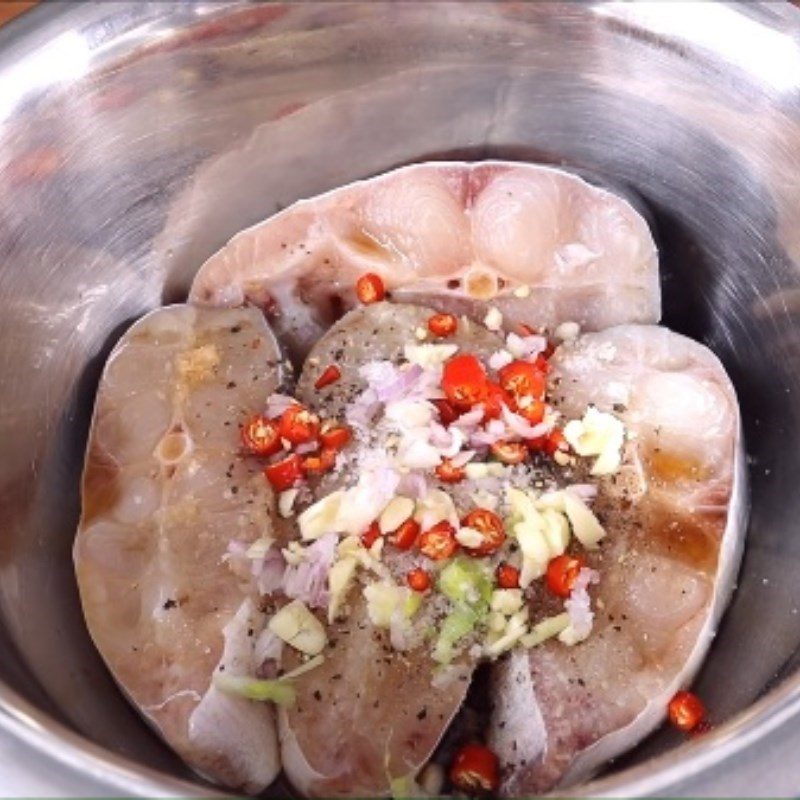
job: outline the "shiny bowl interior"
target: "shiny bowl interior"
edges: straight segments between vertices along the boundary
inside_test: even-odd
[[[79,609],[70,551],[79,509],[79,477],[94,393],[104,358],[129,322],[162,302],[182,300],[198,265],[237,231],[293,201],[407,162],[441,158],[503,158],[561,164],[627,195],[651,222],[660,248],[666,324],[707,344],[720,356],[737,386],[744,420],[752,497],[751,521],[739,588],[698,682],[717,731],[687,745],[663,729],[579,792],[623,795],[751,792],[755,775],[764,794],[788,793],[800,780],[796,749],[800,735],[800,580],[800,495],[795,486],[800,469],[800,9],[787,3],[302,3],[47,3],[0,31],[0,501],[0,724],[47,755],[123,794],[199,794],[207,790],[155,738],[120,696],[89,641]]]

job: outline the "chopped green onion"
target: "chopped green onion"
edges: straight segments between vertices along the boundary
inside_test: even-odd
[[[280,705],[290,705],[294,703],[296,694],[291,684],[281,680],[266,680],[250,678],[243,676],[234,676],[216,672],[213,677],[213,685],[224,693],[231,695],[259,701],[268,701]]]

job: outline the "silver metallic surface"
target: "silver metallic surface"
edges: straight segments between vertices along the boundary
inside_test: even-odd
[[[721,356],[740,392],[750,463],[753,508],[740,586],[697,686],[719,725],[715,733],[686,744],[663,730],[581,792],[605,794],[796,794],[800,781],[800,612],[800,433],[800,8],[780,3],[457,3],[256,5],[238,2],[55,3],[46,4],[0,30],[0,648],[0,724],[28,747],[69,765],[90,793],[199,794],[205,790],[152,735],[119,695],[88,640],[79,609],[69,553],[78,513],[78,480],[95,386],[104,357],[129,322],[163,301],[181,299],[197,266],[235,232],[294,200],[409,161],[440,157],[496,157],[562,163],[631,197],[653,225],[661,249],[666,324],[707,343]]]

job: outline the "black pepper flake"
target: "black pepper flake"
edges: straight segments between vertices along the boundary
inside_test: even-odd
[[[163,603],[163,608],[164,610],[168,610],[177,607],[177,602],[173,599],[168,599]]]
[[[320,701],[321,701],[322,697],[320,690],[316,689],[313,693],[315,700]]]
[[[230,381],[226,384],[226,388],[228,389],[232,389],[236,387],[236,383],[234,381]]]
[[[416,714],[416,718],[419,720],[423,720],[426,718],[427,714],[427,709],[428,708],[424,707]]]
[[[239,489],[239,487],[237,486],[232,486],[231,488],[231,492],[234,496],[235,495],[238,493]]]
[[[342,674],[340,673],[336,673],[338,674],[334,674],[331,678],[331,680],[339,680],[342,678]]]

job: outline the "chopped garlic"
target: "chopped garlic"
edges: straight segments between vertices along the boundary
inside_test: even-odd
[[[575,461],[575,459],[565,452],[561,450],[557,450],[553,455],[553,459],[557,465],[564,467],[567,466]]]
[[[576,454],[583,456],[598,456],[590,472],[595,475],[612,474],[618,470],[621,462],[621,452],[624,441],[625,429],[623,423],[612,415],[590,406],[581,420],[572,420],[564,426],[564,437]]]
[[[339,490],[328,495],[312,505],[299,515],[298,522],[302,538],[307,541],[314,540],[328,533],[334,532],[338,533],[337,519],[344,494],[343,490]]]
[[[370,584],[364,588],[363,593],[367,603],[367,609],[371,622],[376,627],[389,628],[394,613],[398,608],[405,608],[407,592],[401,587],[388,580]]]
[[[268,624],[269,630],[292,647],[308,655],[315,656],[323,650],[327,642],[327,638],[322,624],[301,600],[294,600],[279,610],[270,620]]]
[[[384,547],[385,541],[383,538],[378,538],[371,546],[368,551],[370,556],[377,561],[380,561],[382,557],[382,552]]]
[[[428,336],[428,331],[424,328],[420,326],[415,329],[415,334],[416,338],[420,341],[424,341]]]
[[[458,526],[458,515],[452,497],[445,491],[438,489],[434,489],[427,492],[425,496],[418,501],[414,515],[414,519],[420,524],[423,529],[427,529],[440,522],[446,521],[455,526]]]
[[[359,536],[351,535],[343,539],[339,544],[337,548],[337,558],[341,559],[348,556],[352,556],[365,568],[382,578],[388,577],[390,573],[374,554],[377,552],[375,548],[378,542],[383,543],[383,539],[378,539],[369,552],[362,544]]]
[[[456,540],[463,546],[467,548],[476,548],[480,547],[484,540],[483,534],[479,531],[473,528],[464,525],[463,527],[459,528],[455,535]]]
[[[487,626],[489,631],[495,633],[500,634],[505,630],[507,622],[506,616],[502,613],[498,611],[490,613],[487,619]]]
[[[458,345],[452,344],[422,344],[418,345],[406,344],[404,348],[404,356],[408,362],[427,368],[439,366],[452,357],[458,350]]]
[[[332,623],[337,617],[343,605],[355,575],[358,562],[354,556],[348,556],[333,563],[328,574],[329,599],[328,608],[328,622]]]
[[[545,574],[549,560],[565,552],[569,539],[569,526],[561,511],[564,501],[561,492],[550,493],[537,500],[534,494],[508,486],[506,497],[511,513],[506,523],[517,539],[522,553],[522,567],[520,577],[520,584],[524,589],[534,580]],[[540,504],[545,497],[548,504]]]
[[[512,648],[527,632],[527,609],[523,609],[511,616],[501,637],[488,645],[485,650],[486,654],[491,658],[496,657]]]
[[[465,473],[467,478],[473,480],[488,477],[504,477],[506,468],[501,462],[470,462],[465,467]]]
[[[412,499],[400,496],[396,496],[390,501],[381,514],[378,521],[380,532],[384,535],[395,530],[413,515],[415,507],[415,503]]]
[[[557,326],[554,332],[554,338],[560,341],[568,341],[576,339],[580,334],[580,326],[577,322],[566,321]]]
[[[543,620],[531,628],[530,632],[522,637],[520,641],[523,646],[530,648],[538,645],[549,639],[559,635],[569,626],[570,622],[569,614],[566,612],[555,616],[547,618]]]
[[[564,511],[564,490],[556,490],[543,493],[535,500],[535,506],[538,510],[549,509],[553,509],[559,511]]]
[[[518,298],[524,299],[530,296],[531,292],[531,286],[524,284],[517,287],[513,290],[513,295]]]
[[[299,492],[299,488],[292,488],[282,492],[279,496],[278,503],[278,507],[281,518],[289,518],[293,512],[293,507]]]
[[[492,592],[491,601],[491,607],[492,611],[496,611],[508,616],[512,615],[521,609],[523,605],[523,594],[521,589],[496,589]]]
[[[343,558],[349,555],[357,555],[359,551],[364,549],[359,537],[355,536],[347,536],[340,541],[337,547],[337,558]]]
[[[540,512],[545,523],[544,531],[552,558],[562,554],[566,551],[570,537],[570,528],[569,523],[565,515],[559,511],[551,508],[546,508]]]
[[[513,530],[521,548],[523,559],[522,568],[519,581],[523,588],[528,586],[533,581],[545,574],[550,557],[549,547],[542,528],[540,524],[536,524],[533,520],[529,519],[514,525]]]
[[[503,322],[503,317],[501,312],[497,308],[493,306],[488,311],[483,321],[485,327],[491,331],[498,331],[502,328]]]
[[[564,495],[564,509],[576,538],[588,549],[594,549],[605,536],[605,531],[593,513],[576,494],[566,491]]]

